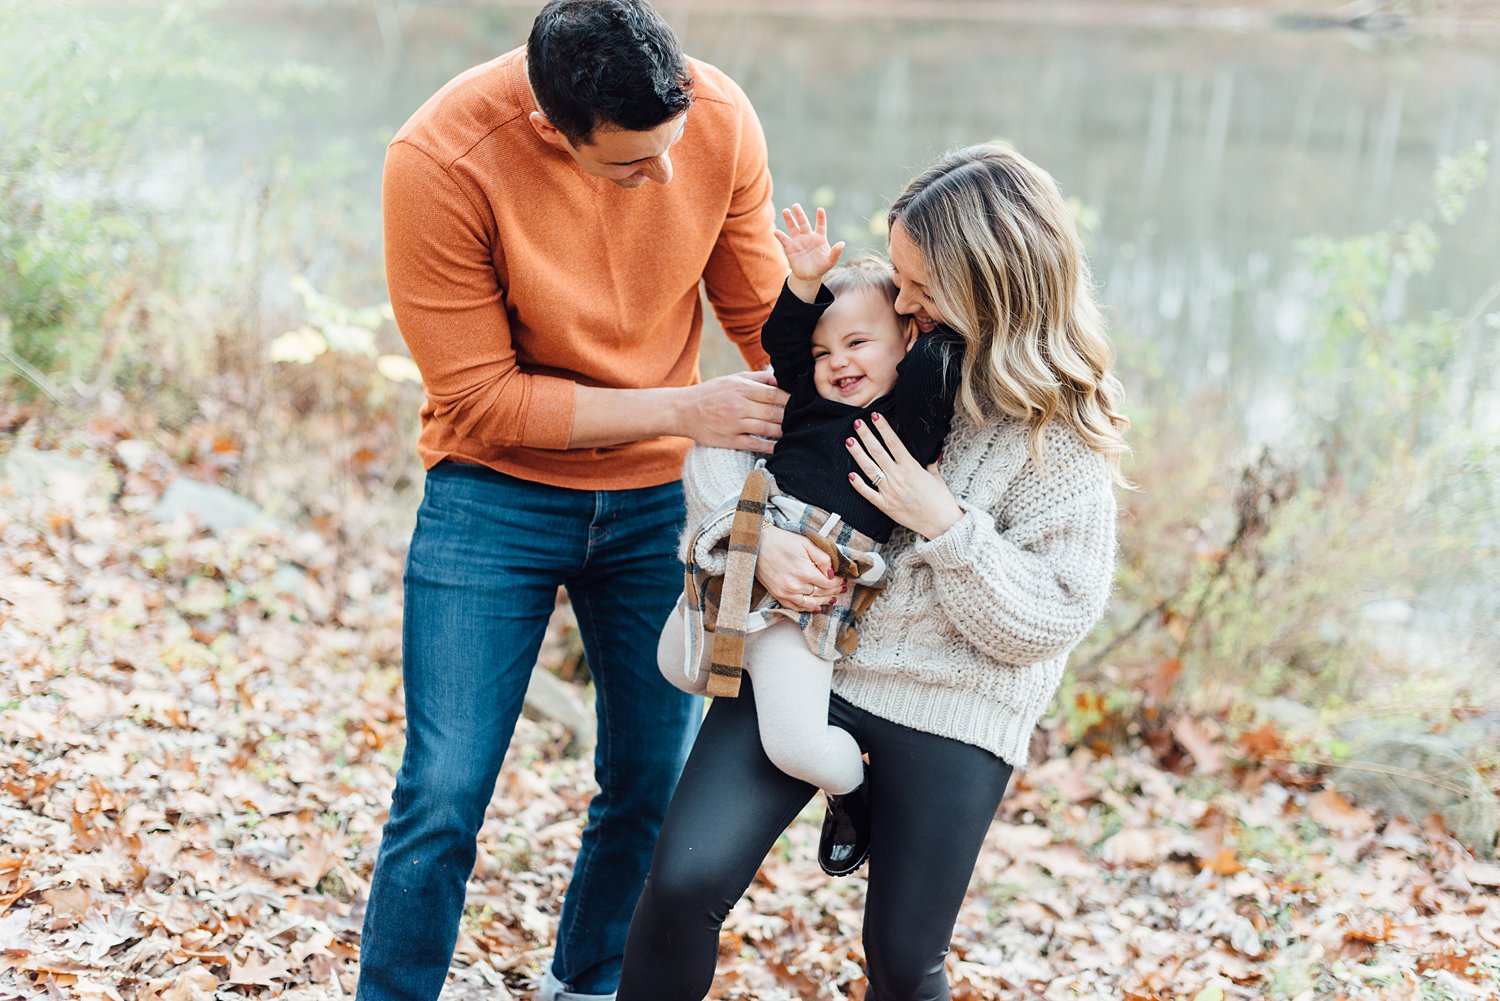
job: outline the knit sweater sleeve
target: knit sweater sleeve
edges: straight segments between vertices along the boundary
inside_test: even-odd
[[[679,559],[684,562],[692,560],[711,573],[722,573],[732,515],[709,523],[709,516],[726,500],[738,496],[744,487],[746,476],[755,465],[757,457],[751,452],[695,445],[688,451],[683,470],[683,485],[687,509],[686,530],[679,544]],[[699,540],[696,552],[689,553],[688,548],[696,534]]]
[[[1116,504],[1107,463],[1101,455],[1077,455],[1056,475],[1044,477],[1032,471],[1015,484],[996,508],[1005,514],[1000,522],[993,513],[958,499],[964,514],[944,535],[914,544],[914,552],[934,569],[937,599],[950,621],[975,647],[1004,663],[1027,666],[1063,653],[1082,640],[1102,614],[1111,588],[1115,553]]]

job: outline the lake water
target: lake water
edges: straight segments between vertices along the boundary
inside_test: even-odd
[[[1500,155],[1500,40],[1376,37],[1353,31],[1154,25],[1151,6],[1102,7],[1111,20],[1048,22],[1044,5],[944,5],[972,17],[914,17],[907,7],[828,5],[800,15],[789,5],[667,3],[660,6],[692,52],[734,75],[755,102],[768,138],[778,203],[821,201],[828,205],[838,234],[856,245],[881,246],[877,223],[906,179],[948,147],[1002,137],[1048,169],[1085,209],[1096,279],[1123,344],[1148,343],[1180,388],[1214,387],[1274,418],[1276,386],[1297,369],[1312,289],[1294,248],[1301,237],[1366,233],[1430,211],[1434,166],[1483,139]],[[451,75],[523,42],[535,5],[448,6],[381,2],[332,8],[321,5],[256,6],[254,15],[227,7],[215,20],[252,56],[325,65],[344,86],[273,121],[224,115],[219,143],[249,153],[273,130],[309,156],[332,143],[345,144],[358,164],[350,212],[366,213],[374,251],[380,157],[388,133]],[[1465,313],[1500,280],[1500,169],[1492,169],[1458,224],[1443,231],[1437,266],[1405,292],[1413,305]],[[732,368],[738,356],[711,341],[704,369]]]

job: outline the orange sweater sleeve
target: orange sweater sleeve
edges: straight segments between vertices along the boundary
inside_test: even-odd
[[[385,162],[382,194],[387,282],[396,322],[421,373],[431,411],[462,436],[492,446],[525,446],[546,449],[567,449],[572,427],[574,384],[566,379],[525,373],[518,365],[505,305],[505,292],[494,262],[504,258],[493,226],[443,165],[406,141],[391,144]]]
[[[787,268],[784,257],[774,237],[775,219],[766,143],[760,122],[747,97],[730,81],[726,81],[737,93],[740,115],[739,144],[736,155],[735,183],[725,221],[703,273],[705,292],[727,336],[735,344],[750,367],[757,370],[770,362],[760,345],[760,329],[768,317]]]

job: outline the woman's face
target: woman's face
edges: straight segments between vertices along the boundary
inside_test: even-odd
[[[895,272],[895,280],[899,291],[894,308],[900,313],[912,316],[921,332],[926,334],[945,319],[930,295],[930,285],[922,252],[898,221],[891,229],[889,237],[889,253]]]

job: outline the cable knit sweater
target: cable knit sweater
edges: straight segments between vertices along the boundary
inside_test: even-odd
[[[1017,768],[1026,763],[1031,733],[1057,689],[1069,654],[1102,615],[1111,586],[1115,552],[1116,505],[1107,460],[1057,421],[1046,430],[1043,464],[1029,459],[1026,426],[1008,419],[978,428],[956,419],[939,470],[965,513],[946,533],[928,541],[899,526],[885,549],[892,578],[861,619],[857,651],[835,665],[834,691],[855,705],[897,723],[985,748]],[[694,558],[707,569],[723,570],[730,520],[702,524],[720,502],[738,493],[756,457],[749,453],[693,446],[683,469],[690,529],[679,554],[685,560],[692,527],[702,525]]]

